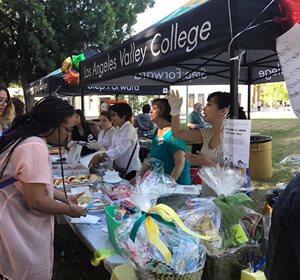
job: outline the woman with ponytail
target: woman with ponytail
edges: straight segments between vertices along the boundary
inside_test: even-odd
[[[75,122],[75,112],[72,106],[57,97],[47,97],[35,105],[30,113],[24,115],[14,121],[8,134],[0,138],[0,277],[15,280],[19,279],[30,280],[36,279],[41,280],[50,280],[52,276],[53,256],[54,214],[64,214],[74,217],[80,217],[84,212],[83,208],[75,204],[78,197],[65,196],[62,192],[55,190],[53,186],[52,172],[47,143],[61,145],[71,132]]]

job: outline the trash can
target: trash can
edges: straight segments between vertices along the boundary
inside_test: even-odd
[[[273,174],[272,159],[272,137],[264,135],[254,135],[256,136],[251,136],[250,141],[250,174],[252,179],[256,180],[260,180],[267,179],[271,178]]]

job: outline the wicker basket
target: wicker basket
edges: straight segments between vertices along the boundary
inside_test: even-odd
[[[211,256],[207,256],[205,265],[204,269],[203,278],[206,280],[223,280],[227,279],[234,280],[240,280],[241,270],[242,270],[248,267],[248,259],[247,255],[251,249],[252,253],[257,262],[264,254],[261,247],[262,246],[252,245],[249,244],[239,249],[234,253],[225,255],[220,257]]]
[[[136,275],[138,280],[201,280],[202,278],[203,271],[202,269],[198,271],[193,273],[189,273],[184,275],[168,274],[163,274],[157,273],[143,269],[139,267],[136,271]]]
[[[165,204],[170,207],[175,211],[177,211],[182,208],[186,201],[192,198],[198,197],[198,195],[187,195],[177,194],[173,194],[165,197],[161,197],[159,198],[157,203],[160,203]]]

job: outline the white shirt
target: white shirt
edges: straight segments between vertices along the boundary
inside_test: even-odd
[[[135,129],[132,124],[127,120],[121,127],[117,129],[114,135],[113,143],[113,147],[107,150],[106,154],[111,160],[115,160],[115,164],[120,168],[126,168],[129,161],[132,153],[137,142],[137,145],[127,172],[128,173],[134,170],[141,170],[141,163],[139,157],[139,152],[140,148],[139,146],[137,133]]]
[[[113,139],[115,135],[116,131],[117,130],[113,127],[112,126],[105,134],[104,130],[102,130],[99,132],[98,139],[97,141],[104,147],[107,149],[111,148],[113,143]]]

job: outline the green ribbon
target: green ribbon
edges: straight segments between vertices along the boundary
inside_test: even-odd
[[[134,243],[140,226],[144,223],[147,217],[149,216],[155,220],[160,223],[162,223],[176,230],[176,225],[172,222],[168,222],[163,219],[160,215],[152,213],[149,214],[143,211],[140,213],[142,213],[141,217],[138,218],[134,224],[132,229],[130,233],[130,238]]]
[[[229,237],[226,242],[229,246],[231,245],[235,246],[241,244],[237,237],[246,233],[241,231],[243,228],[239,229],[238,236],[237,233],[236,228],[240,220],[247,214],[243,208],[245,206],[253,208],[254,204],[253,200],[250,197],[243,193],[239,193],[226,197],[221,195],[213,200],[216,205],[218,206],[221,211],[222,215],[222,222],[226,230]],[[241,238],[241,240],[246,240],[245,238]]]
[[[82,53],[78,55],[72,55],[72,60],[73,68],[76,68],[74,69],[79,70],[79,66],[80,62],[85,60],[86,59],[84,54]]]

